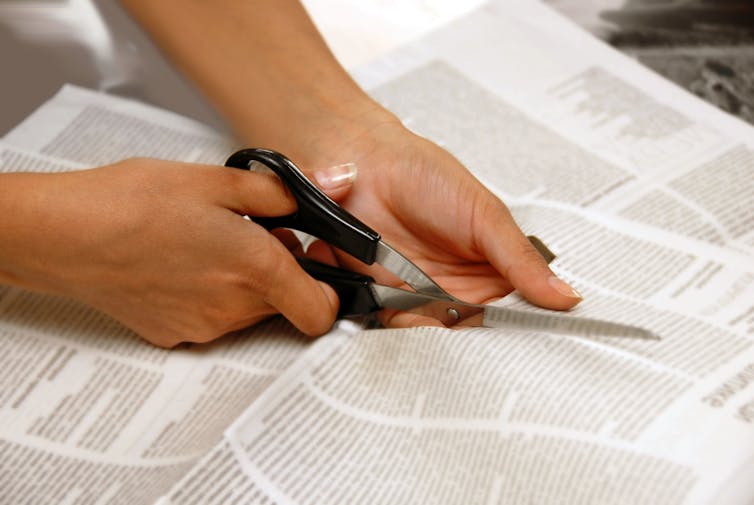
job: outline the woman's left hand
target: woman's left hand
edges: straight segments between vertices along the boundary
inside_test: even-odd
[[[581,300],[580,295],[551,271],[546,262],[517,226],[506,206],[477,180],[457,159],[435,144],[410,132],[393,118],[375,124],[371,129],[332,150],[332,156],[319,162],[319,166],[341,162],[354,162],[358,168],[358,177],[349,195],[340,203],[357,217],[381,234],[384,240],[413,261],[445,289],[462,300],[474,303],[484,303],[504,296],[514,289],[533,304],[552,309],[569,309]],[[382,319],[387,326],[397,327],[436,323],[412,314],[386,311]],[[366,271],[382,281],[397,284],[396,279],[377,267],[366,269],[364,265],[342,253],[335,252],[338,261],[352,269]],[[320,243],[311,254],[326,260],[329,254]]]

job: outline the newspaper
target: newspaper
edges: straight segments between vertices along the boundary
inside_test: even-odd
[[[70,163],[91,167],[115,162],[130,157],[149,157],[199,163],[213,163],[222,164],[238,143],[193,120],[131,100],[123,99],[117,100],[110,96],[97,93],[70,85],[65,85],[58,94],[32,114],[2,139],[6,145],[25,149]]]
[[[35,502],[108,503],[151,503],[189,470],[196,461],[221,441],[223,431],[260,393],[305,350],[311,342],[280,318],[202,346],[184,345],[170,351],[156,348],[107,316],[71,300],[0,287],[0,337],[5,351],[0,359],[0,454],[0,503],[19,503],[31,497]],[[131,156],[146,156],[219,163],[235,148],[234,142],[195,122],[139,103],[68,86],[0,141],[0,170],[56,172],[96,166]]]
[[[354,74],[413,129],[445,146],[509,204],[523,229],[542,238],[557,255],[552,267],[586,296],[574,313],[641,325],[661,335],[661,342],[575,338],[528,331],[480,328],[457,331],[438,329],[368,330],[345,320],[313,345],[279,318],[206,345],[186,345],[170,351],[153,348],[108,317],[72,301],[0,286],[0,385],[0,502],[133,503],[686,503],[754,504],[754,257],[754,210],[750,194],[754,130],[704,104],[588,36],[536,2],[513,0],[491,4]],[[0,142],[0,170],[60,171],[99,165],[135,155],[220,164],[237,144],[192,121],[130,101],[67,86]],[[538,311],[513,295],[500,303]]]
[[[4,351],[0,360],[0,454],[0,503],[20,503],[30,497],[37,503],[150,503],[190,469],[193,463],[220,441],[224,429],[308,346],[308,341],[285,322],[277,319],[204,346],[186,345],[170,351],[151,346],[107,316],[69,300],[4,288],[0,293],[0,339]]]

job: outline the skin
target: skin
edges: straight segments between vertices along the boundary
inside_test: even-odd
[[[328,194],[373,228],[453,294],[469,302],[486,302],[516,290],[533,303],[561,311],[573,306],[582,299],[554,275],[516,225],[504,204],[487,190],[451,154],[404,128],[398,119],[363,92],[336,61],[300,4],[291,0],[214,0],[123,0],[126,7],[173,60],[198,85],[246,143],[283,152],[322,183]],[[338,300],[331,288],[308,277],[297,265],[289,250],[298,246],[289,234],[270,234],[241,215],[286,215],[296,205],[275,177],[218,167],[136,159],[97,169],[61,174],[0,174],[0,282],[76,298],[111,315],[154,344],[169,347],[183,341],[205,342],[280,312],[307,335],[324,334],[334,321]],[[401,284],[377,267],[369,269],[320,242],[309,249],[311,257],[369,272],[383,282]],[[327,186],[324,168],[348,162],[358,165],[358,177],[353,185]],[[394,327],[439,323],[408,314],[384,311],[382,322]]]
[[[281,311],[304,333],[315,335],[328,331],[337,311],[338,301],[332,289],[303,273],[282,241],[254,223],[243,219],[242,215],[285,215],[295,210],[295,203],[276,177],[213,166],[186,164],[156,160],[130,159],[107,167],[60,174],[2,174],[3,197],[0,201],[0,214],[13,217],[0,223],[0,281],[33,290],[76,298],[116,318],[156,345],[169,348],[183,341],[206,342],[229,331],[251,325]]]

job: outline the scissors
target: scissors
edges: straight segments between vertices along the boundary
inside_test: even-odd
[[[287,187],[296,201],[298,208],[293,214],[280,217],[252,217],[253,221],[269,230],[280,228],[294,229],[320,239],[342,250],[367,265],[377,263],[404,281],[413,291],[379,284],[370,276],[304,258],[297,258],[300,265],[311,276],[332,286],[340,298],[338,317],[365,315],[387,308],[428,316],[448,327],[482,326],[521,329],[586,336],[624,337],[657,340],[658,336],[643,328],[603,320],[477,304],[466,303],[449,294],[415,264],[383,240],[380,235],[337,204],[311,183],[297,166],[285,156],[272,150],[254,148],[240,150],[230,156],[224,165],[240,169],[255,170],[258,163],[273,171]]]

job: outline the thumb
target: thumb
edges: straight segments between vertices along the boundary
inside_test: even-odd
[[[543,257],[530,242],[516,224],[507,208],[501,203],[491,215],[487,215],[486,224],[482,229],[481,248],[484,254],[498,271],[529,301],[545,308],[564,310],[572,307],[581,301],[581,295],[568,284],[559,278],[551,271]]]
[[[357,168],[355,163],[347,163],[309,171],[306,174],[327,196],[336,201],[340,201],[346,197],[350,191],[357,176]]]

